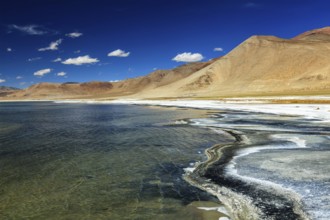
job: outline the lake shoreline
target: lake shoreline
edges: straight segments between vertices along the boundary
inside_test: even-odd
[[[309,120],[318,120],[322,122],[326,122],[330,120],[330,105],[324,104],[265,104],[229,103],[225,103],[217,101],[209,101],[202,100],[189,101],[185,100],[167,101],[155,101],[121,100],[107,102],[74,100],[74,101],[67,100],[65,101],[55,101],[56,103],[99,104],[127,104],[151,106],[187,108],[199,109],[218,110],[239,111],[272,114],[276,115],[299,116]],[[216,180],[214,184],[207,179],[215,180],[217,178],[213,175],[207,174],[205,166],[209,167],[212,163],[216,163],[220,160],[227,160],[221,155],[224,150],[231,149],[232,145],[242,145],[246,140],[245,136],[238,133],[233,129],[222,130],[235,138],[234,143],[218,145],[212,147],[206,150],[206,155],[210,158],[217,158],[210,161],[210,159],[198,165],[193,172],[187,173],[183,178],[192,185],[217,196],[221,202],[225,204],[230,213],[231,219],[262,219],[263,214],[263,210],[253,204],[250,198],[246,197],[238,192],[235,192],[231,189],[227,187],[217,185],[222,182]],[[292,200],[290,206],[292,217],[295,219],[309,219],[300,206],[299,198],[297,201]],[[243,185],[242,182],[235,183],[239,185]],[[215,172],[222,172],[215,170],[218,168],[214,168]],[[227,157],[228,161],[231,157]],[[264,209],[272,209],[267,207]],[[288,210],[283,210],[287,213]]]
[[[218,167],[224,167],[226,163],[214,165],[213,170],[209,173],[210,169],[204,169],[205,166],[208,167],[213,163],[215,164],[222,159],[226,160],[225,156],[218,155],[218,150],[222,151],[226,149],[230,149],[232,145],[243,145],[246,138],[232,130],[228,133],[233,136],[236,140],[233,144],[224,145],[221,147],[215,146],[206,150],[206,154],[209,158],[207,161],[197,165],[192,172],[188,172],[184,177],[189,183],[218,197],[220,201],[224,204],[229,212],[232,219],[264,219],[271,216],[275,219],[310,219],[310,217],[303,208],[299,194],[275,184],[265,191],[269,193],[273,187],[279,189],[276,193],[272,193],[272,199],[284,204],[280,209],[274,204],[266,204],[262,202],[255,203],[251,197],[244,195],[230,187],[231,184],[238,186],[238,188],[251,191],[255,191],[258,194],[262,195],[263,190],[261,188],[268,188],[263,186],[258,189],[255,187],[253,182],[246,186],[246,181],[233,178],[224,180],[220,177],[225,171]],[[249,104],[243,103],[242,105],[217,103],[216,101],[196,101],[195,103],[186,101],[159,101],[145,102],[129,103],[131,104],[138,104],[154,106],[162,106],[166,107],[173,106],[185,108],[191,108],[215,110],[236,110],[250,112],[262,113],[278,115],[299,116],[311,120],[320,120],[324,122],[328,121],[330,116],[329,113],[330,105],[308,104]],[[209,174],[213,172],[221,175],[216,176]],[[227,164],[232,157],[227,157]],[[264,200],[268,200],[267,196],[265,196]],[[212,157],[218,158],[213,161]],[[223,185],[226,182],[227,187]],[[263,185],[258,182],[257,185]]]

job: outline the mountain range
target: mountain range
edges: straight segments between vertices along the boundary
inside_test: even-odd
[[[224,56],[205,62],[189,63],[170,70],[158,70],[148,75],[116,82],[63,83],[40,83],[23,90],[11,90],[2,95],[2,99],[96,99],[103,100],[121,98],[148,99],[181,98],[207,98],[211,99],[225,97],[264,96],[273,95],[277,96],[292,95],[320,95],[329,94],[330,90],[330,26],[305,32],[291,39],[285,39],[273,36],[252,36]]]

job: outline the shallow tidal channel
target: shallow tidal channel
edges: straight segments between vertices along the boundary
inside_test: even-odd
[[[216,198],[186,183],[182,178],[185,168],[191,166],[196,162],[206,160],[204,150],[216,144],[232,141],[229,137],[206,128],[184,124],[186,118],[206,118],[209,112],[205,110],[168,108],[154,108],[130,105],[72,104],[59,104],[48,102],[22,103],[0,103],[0,219],[195,219],[218,219],[224,214],[214,211],[206,211],[197,207],[216,207],[221,205]]]

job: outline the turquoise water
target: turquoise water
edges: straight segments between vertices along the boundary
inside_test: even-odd
[[[43,102],[44,103],[0,103],[0,219],[203,219],[202,215],[197,209],[191,208],[195,201],[218,201],[214,198],[189,185],[182,179],[183,169],[190,166],[195,162],[205,160],[204,150],[215,144],[228,141],[227,137],[207,129],[183,124],[175,124],[176,121],[188,118],[206,117],[207,112],[203,110],[152,108],[140,106],[110,105],[59,104]]]

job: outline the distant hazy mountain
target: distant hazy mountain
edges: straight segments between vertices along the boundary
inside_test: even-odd
[[[73,98],[90,98],[97,97],[108,96],[111,91],[113,87],[112,83],[106,82],[97,82],[93,82],[81,83],[75,83],[71,82],[65,83],[59,84],[61,83],[41,83],[33,85],[28,88],[24,90],[17,91],[16,93],[9,95],[13,98],[40,99],[50,99]]]
[[[13,93],[19,90],[19,89],[14,87],[0,86],[0,97],[4,97]]]
[[[21,90],[19,88],[4,86],[0,86],[0,91],[6,91],[17,90]]]

